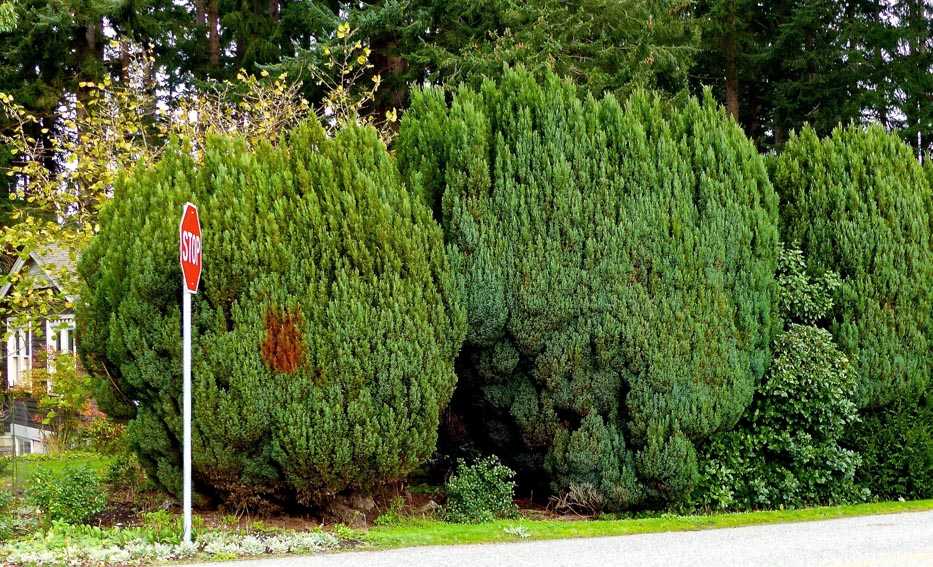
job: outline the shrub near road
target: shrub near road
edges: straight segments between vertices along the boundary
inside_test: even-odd
[[[473,434],[519,470],[526,482],[546,476],[553,492],[586,486],[611,510],[680,500],[688,493],[698,472],[694,443],[735,424],[750,401],[769,359],[777,250],[777,202],[762,159],[737,125],[709,99],[672,108],[649,94],[637,94],[624,104],[611,97],[598,100],[581,96],[575,87],[552,76],[540,81],[521,71],[509,71],[499,85],[487,81],[479,92],[461,88],[448,106],[440,89],[416,92],[397,139],[402,172],[423,182],[425,199],[443,220],[451,263],[462,285],[469,323],[457,403]]]
[[[842,447],[840,441],[850,427],[858,422],[855,387],[856,379],[849,360],[838,348],[829,332],[812,325],[832,309],[832,293],[841,283],[835,272],[811,276],[800,250],[782,250],[777,275],[780,311],[788,327],[776,338],[770,368],[744,418],[735,429],[715,436],[703,450],[701,482],[695,495],[701,508],[769,509],[847,503],[863,500],[868,493],[855,484],[855,473],[862,461],[857,452]]]
[[[89,289],[79,314],[85,362],[112,386],[112,398],[135,410],[129,430],[132,445],[153,480],[173,491],[180,488],[180,272],[177,255],[177,232],[180,204],[189,199],[199,205],[203,226],[204,270],[201,290],[193,300],[194,476],[197,491],[238,506],[259,506],[268,501],[318,504],[344,490],[367,489],[386,480],[402,478],[433,452],[440,411],[451,395],[455,381],[453,361],[463,336],[463,316],[451,286],[440,231],[427,208],[410,196],[375,130],[349,127],[331,139],[314,121],[298,127],[275,146],[262,142],[251,148],[241,139],[214,138],[197,162],[180,143],[170,148],[158,164],[138,168],[118,184],[113,202],[104,212],[100,231],[79,265]]]
[[[857,394],[863,422],[849,432],[848,443],[865,457],[860,476],[875,495],[915,497],[933,494],[933,445],[930,434],[933,429],[933,412],[929,405],[933,367],[933,244],[931,237],[933,194],[927,177],[908,146],[881,127],[838,129],[822,140],[809,128],[789,140],[783,152],[772,162],[772,179],[782,201],[782,235],[786,242],[799,242],[813,274],[833,269],[843,280],[835,295],[835,306],[823,320],[842,350],[851,358],[858,381]]]

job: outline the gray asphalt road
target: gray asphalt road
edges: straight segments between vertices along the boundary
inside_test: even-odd
[[[608,567],[749,566],[838,567],[933,566],[933,512],[925,512],[851,518],[827,521],[760,526],[692,532],[664,533],[615,537],[477,545],[412,548],[380,552],[357,552],[215,564],[224,567],[433,567]]]

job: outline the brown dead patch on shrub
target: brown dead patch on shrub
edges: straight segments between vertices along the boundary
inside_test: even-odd
[[[304,363],[305,355],[305,346],[303,342],[301,330],[303,323],[303,318],[299,309],[292,312],[282,312],[272,307],[266,312],[265,319],[266,335],[261,348],[262,359],[269,368],[279,373],[293,373]]]

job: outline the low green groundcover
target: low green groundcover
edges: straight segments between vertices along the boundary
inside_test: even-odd
[[[152,532],[142,528],[104,528],[89,526],[74,526],[56,522],[47,532],[37,532],[30,537],[0,546],[0,563],[24,566],[74,565],[89,566],[120,565],[136,565],[184,559],[200,559],[223,560],[268,554],[299,554],[337,549],[341,543],[336,536],[321,531],[305,532],[243,533],[214,530],[201,533],[190,546],[177,542],[177,537],[153,537]]]

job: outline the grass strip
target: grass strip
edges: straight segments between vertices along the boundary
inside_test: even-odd
[[[105,474],[108,468],[113,461],[113,457],[85,451],[69,451],[56,454],[38,454],[17,456],[15,466],[11,462],[7,471],[3,472],[3,486],[9,486],[13,481],[15,473],[15,482],[17,489],[21,490],[27,487],[34,476],[40,471],[46,471],[53,474],[59,474],[66,468],[70,466],[84,465],[89,467],[100,475]]]
[[[670,515],[648,518],[612,520],[531,520],[527,519],[501,520],[480,524],[450,524],[436,520],[409,520],[393,526],[381,526],[370,529],[363,538],[367,546],[378,549],[441,545],[513,542],[517,541],[614,536],[663,532],[703,530],[780,523],[815,521],[847,517],[933,510],[933,498],[929,500],[882,502],[839,506],[784,510],[682,516]],[[523,538],[505,530],[510,528],[519,528],[527,537]]]

